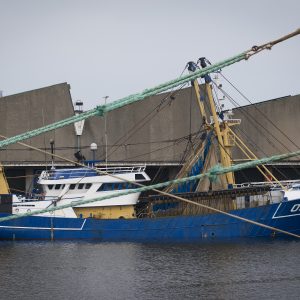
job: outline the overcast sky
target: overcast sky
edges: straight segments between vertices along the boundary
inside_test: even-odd
[[[140,0],[17,0],[0,0],[0,35],[1,39],[0,54],[0,88],[3,92],[4,96],[68,81],[71,86],[71,93],[74,101],[80,99],[84,101],[86,109],[103,103],[103,97],[108,95],[111,101],[178,77],[188,61],[205,56],[215,63],[248,49],[253,45],[263,43],[286,34],[300,27],[300,0],[273,1],[259,0],[245,1],[159,0],[144,1]],[[274,47],[271,51],[259,54],[248,61],[238,63],[223,70],[224,74],[244,92],[254,102],[300,93],[300,59],[300,36]]]

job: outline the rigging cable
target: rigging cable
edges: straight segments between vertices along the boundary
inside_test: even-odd
[[[124,142],[132,137],[132,135],[142,128],[156,116],[158,114],[150,115],[153,114],[156,110],[156,114],[162,110],[167,107],[168,104],[172,101],[173,101],[173,96],[177,94],[179,90],[175,92],[171,93],[164,97],[158,105],[151,111],[148,114],[138,121],[139,127],[137,127],[136,123],[129,131],[129,136],[128,133],[127,133],[120,137],[115,143],[115,144],[111,146],[114,147],[115,145],[115,149],[111,151],[108,155],[108,158],[120,148],[121,147],[116,144],[122,140],[124,140]],[[164,107],[162,106],[170,96],[171,101],[167,102]],[[183,84],[181,88],[185,85],[187,84]],[[130,145],[128,144],[122,144],[125,145]]]
[[[193,145],[191,137],[192,118],[191,109],[192,93],[192,89],[190,89],[189,110],[189,134],[186,145],[185,149],[182,155],[182,157],[180,161],[182,164],[185,161],[188,154],[193,148]],[[190,151],[188,149],[190,145]]]
[[[275,124],[264,112],[257,107],[257,103],[255,103],[251,102],[249,98],[247,97],[235,86],[221,73],[220,74],[224,79],[227,82],[246,100],[253,106],[256,110],[276,128],[284,137],[298,149],[299,147],[292,139]],[[290,151],[289,149],[286,150]]]
[[[240,110],[242,115],[246,117],[244,118],[249,120],[247,121],[254,126],[257,130],[259,130],[256,125],[257,124],[261,126],[262,128],[266,130],[260,123],[256,121],[254,117],[246,112],[245,112],[243,107],[239,106],[239,104],[228,94],[223,89],[219,88],[222,92],[234,106]],[[254,145],[256,149],[260,150],[264,155],[267,155],[262,148],[257,145],[247,133],[240,128],[236,128],[236,131],[240,132],[247,140],[251,142],[252,146]],[[273,148],[277,151],[279,151],[278,147],[276,147],[268,137],[261,130],[261,133]],[[286,175],[280,170],[275,166],[272,167],[286,179],[288,179]]]
[[[166,107],[166,106],[162,108],[162,106],[170,96],[171,101],[169,101],[169,105],[174,99],[174,96],[188,83],[183,83],[176,91],[172,91],[174,90],[174,88],[165,96],[163,98],[157,106],[150,112],[144,117],[140,120],[139,120],[137,124],[143,122],[139,127],[135,127],[138,126],[135,124],[128,132],[132,131],[128,137],[128,133],[127,133],[119,138],[116,143],[120,142],[124,137],[126,137],[125,138],[124,142],[130,138],[133,134],[142,128],[155,117],[155,115],[151,117],[150,116],[153,112],[157,111],[157,113]],[[109,157],[115,152],[116,152],[119,147],[115,148],[112,152],[108,154],[108,158]],[[187,68],[187,63],[185,67],[179,77],[182,77],[183,74]],[[147,122],[146,118],[147,118],[150,117],[150,118]]]
[[[288,152],[291,152],[289,148],[284,144],[271,132],[267,129],[259,122],[258,122],[256,118],[252,116],[253,115],[248,112],[246,112],[244,108],[237,103],[231,96],[220,87],[218,87],[220,91],[224,94],[224,96],[228,98],[228,99],[234,106],[234,107],[238,108],[241,113],[250,123],[251,124],[259,131],[258,126],[265,131],[260,131],[263,136],[276,151],[281,152],[281,150],[270,140],[269,136],[273,137],[277,142],[277,143],[282,145]],[[248,136],[245,132],[244,133],[241,128],[236,129],[244,134],[243,135],[247,137],[248,140],[252,141],[252,142],[264,155],[268,155]],[[286,178],[288,178],[279,169],[274,166],[273,166],[278,172]],[[296,173],[300,174],[298,170],[293,167],[296,172]],[[215,81],[213,83],[216,85]],[[268,135],[265,134],[267,133]]]
[[[171,147],[174,147],[180,144],[184,141],[184,139],[180,140],[178,140],[172,144],[171,145],[167,145],[167,146],[156,149],[145,153],[130,157],[123,160],[124,161],[133,160],[131,159],[147,155],[160,151],[167,149]]]
[[[145,191],[152,190],[164,195],[170,196],[181,201],[202,207],[245,222],[261,227],[295,237],[300,238],[300,236],[296,234],[249,219],[241,217],[219,209],[183,198],[179,196],[158,190],[158,188],[166,186],[172,183],[179,183],[199,179],[205,176],[215,176],[229,172],[233,172],[242,169],[260,164],[266,164],[267,162],[276,161],[295,156],[300,154],[300,150],[292,153],[277,155],[262,159],[225,168],[217,167],[213,168],[208,172],[198,175],[174,180],[150,186],[145,186],[135,181],[134,184],[141,187],[134,190],[128,190],[124,192],[113,193],[107,196],[92,198],[93,199],[75,201],[71,203],[39,210],[32,212],[28,212],[24,214],[12,215],[0,218],[0,222],[6,221],[48,212],[54,212],[61,209],[86,204],[119,196]],[[119,177],[97,169],[98,172],[119,179]],[[26,144],[19,142],[19,144],[34,148],[41,153],[42,150]],[[128,180],[120,179],[123,181],[127,181]]]

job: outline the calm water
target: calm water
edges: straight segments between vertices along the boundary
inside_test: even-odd
[[[264,241],[245,240],[247,241],[192,245],[172,245],[117,243],[49,242],[0,242],[0,299],[164,299],[300,299],[300,242],[292,241]]]

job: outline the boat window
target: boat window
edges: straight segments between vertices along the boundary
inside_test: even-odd
[[[85,189],[89,189],[92,185],[91,183],[86,183],[85,188]]]
[[[114,184],[110,183],[104,183],[98,188],[97,192],[102,191],[108,191],[113,190],[114,186]]]
[[[51,190],[53,189],[53,185],[48,185],[48,189]]]
[[[133,189],[137,188],[137,186],[131,183],[128,183],[127,185],[127,189]]]
[[[65,184],[63,184],[61,188],[63,189],[65,186]]]
[[[72,190],[74,190],[76,186],[76,184],[71,184],[69,189]]]
[[[126,186],[124,187],[123,183],[119,183],[118,186],[118,190],[122,190],[122,189],[126,188]]]
[[[55,186],[55,190],[59,190],[61,188],[61,184],[56,184]]]
[[[122,186],[118,189],[127,189],[128,183],[124,182],[120,184]]]
[[[101,184],[102,185],[98,188],[97,192],[106,190],[106,183],[105,183]]]
[[[105,184],[104,183],[102,184],[101,185],[97,190],[97,192],[102,191],[104,190],[104,186]]]
[[[97,192],[102,191],[122,190],[127,189],[132,189],[136,187],[132,185],[132,184],[124,182],[122,183],[104,183],[98,188]]]
[[[135,174],[135,180],[141,180],[145,179],[144,175],[142,174]]]
[[[84,185],[85,184],[82,183],[78,184],[78,189],[83,189]]]

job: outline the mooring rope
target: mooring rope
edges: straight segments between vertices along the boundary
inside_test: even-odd
[[[300,29],[299,29],[285,36],[278,39],[259,46],[254,46],[250,49],[237,55],[213,65],[208,66],[204,69],[200,69],[190,74],[186,75],[180,77],[149,89],[146,89],[140,93],[130,95],[105,105],[98,106],[95,108],[82,113],[54,123],[47,125],[46,126],[11,137],[0,142],[0,148],[38,135],[52,130],[60,128],[96,115],[101,116],[108,112],[136,102],[178,86],[190,81],[219,70],[242,60],[246,60],[255,54],[263,50],[268,49],[270,50],[273,45],[300,34]]]
[[[209,73],[214,72],[220,69],[230,65],[241,60],[246,59],[246,53],[242,53],[234,57],[221,62],[204,69],[199,70],[192,74],[189,74],[163,84],[157,86],[153,88],[144,90],[140,93],[134,94],[120,99],[108,104],[99,106],[95,108],[74,116],[65,119],[45,126],[40,128],[17,135],[13,137],[8,138],[0,142],[0,148],[26,139],[34,137],[46,132],[51,131],[94,116],[102,116],[106,113],[141,100],[178,86],[189,81],[205,75]]]

